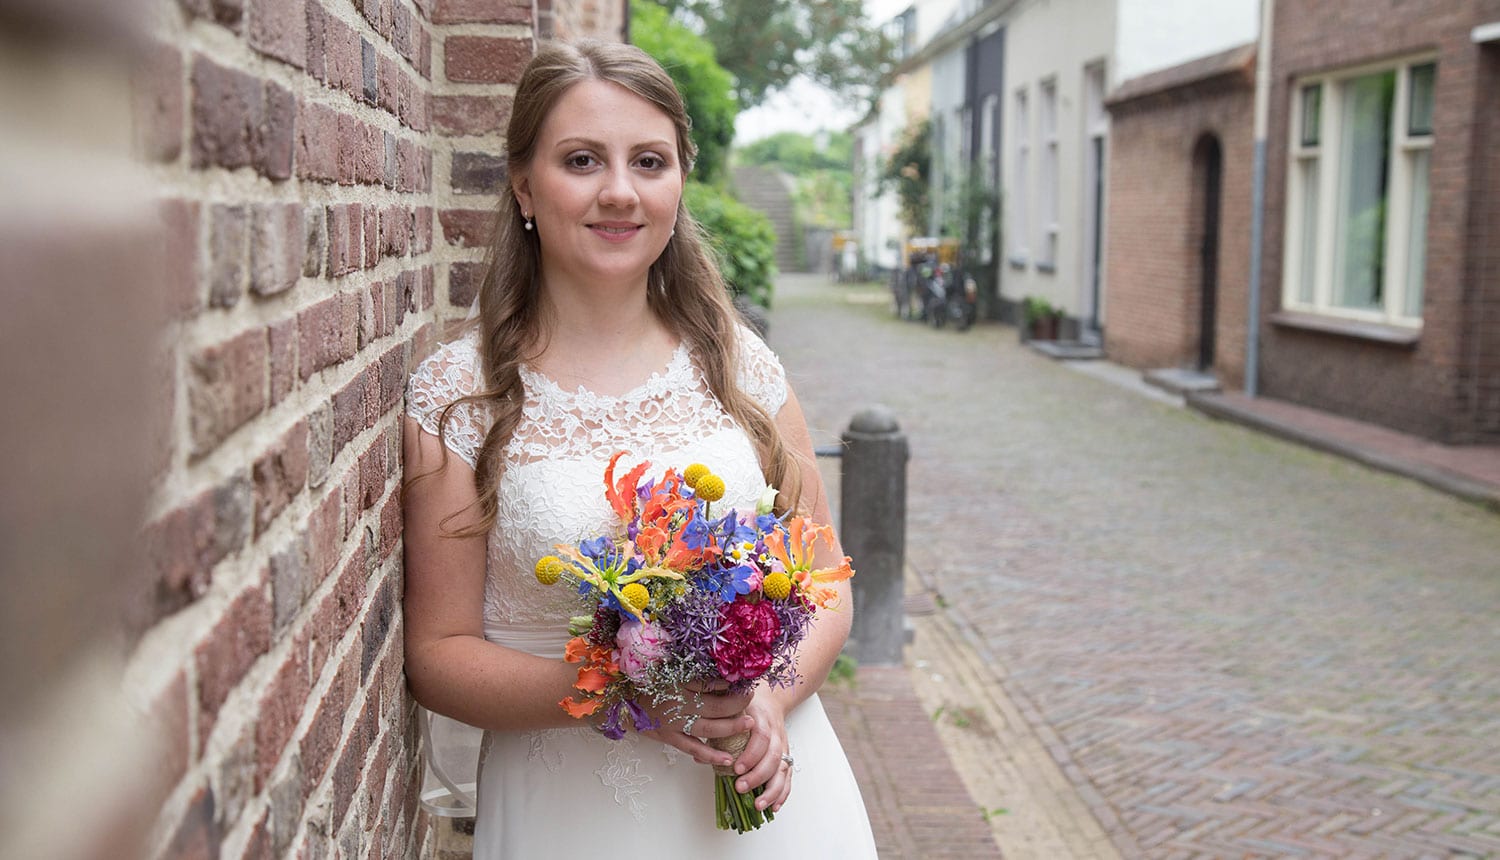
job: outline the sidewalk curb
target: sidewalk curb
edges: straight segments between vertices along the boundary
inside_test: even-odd
[[[1393,456],[1344,440],[1312,431],[1242,407],[1217,394],[1189,393],[1184,395],[1184,401],[1189,407],[1210,417],[1235,423],[1318,450],[1347,458],[1373,468],[1418,481],[1442,492],[1500,513],[1500,487],[1473,480],[1444,469]]]

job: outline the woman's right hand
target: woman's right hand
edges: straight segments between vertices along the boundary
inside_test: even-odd
[[[656,729],[640,733],[692,756],[698,763],[729,766],[734,761],[731,755],[710,745],[706,740],[731,737],[748,731],[754,726],[754,720],[744,712],[754,696],[751,692],[732,694],[708,685],[693,683],[683,687],[684,701],[667,700],[641,703],[648,714],[661,725]]]

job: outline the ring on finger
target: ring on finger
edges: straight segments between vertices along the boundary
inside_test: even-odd
[[[689,715],[685,721],[682,730],[683,734],[691,736],[693,728],[701,715],[695,712]]]
[[[793,768],[795,765],[795,761],[792,755],[788,752],[781,755],[781,761],[786,764],[789,768]]]

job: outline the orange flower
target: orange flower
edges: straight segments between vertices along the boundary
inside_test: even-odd
[[[632,520],[635,512],[635,491],[649,464],[643,461],[616,482],[614,478],[614,471],[617,461],[626,453],[622,451],[614,453],[606,467],[604,477],[607,498],[616,514],[624,521]]]
[[[589,715],[597,711],[603,705],[602,700],[596,699],[578,700],[571,697],[559,701],[560,706],[573,718],[578,719]]]
[[[831,583],[847,580],[855,574],[846,555],[837,567],[812,570],[814,546],[820,541],[830,548],[834,545],[832,528],[826,525],[813,525],[800,516],[787,520],[783,528],[774,529],[766,538],[767,548],[806,597],[821,609],[837,610],[840,602],[837,590],[831,587]]]

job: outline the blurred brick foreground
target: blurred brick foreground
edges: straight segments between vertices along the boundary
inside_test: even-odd
[[[399,465],[401,392],[409,369],[472,300],[501,162],[510,91],[539,34],[621,36],[625,4],[488,0],[3,0],[0,4],[0,184],[7,190],[0,216],[0,357],[7,416],[0,433],[12,466],[0,486],[0,555],[5,573],[0,625],[5,696],[0,704],[0,857],[402,857],[421,853],[419,748],[401,670]]]

